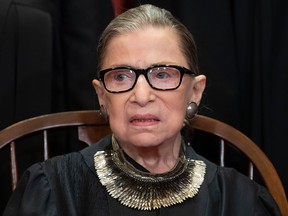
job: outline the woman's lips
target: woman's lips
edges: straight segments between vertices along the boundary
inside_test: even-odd
[[[133,116],[129,119],[129,122],[133,124],[134,125],[141,126],[145,126],[154,125],[154,124],[159,122],[161,120],[156,116],[151,114],[147,114],[143,115],[138,114]]]

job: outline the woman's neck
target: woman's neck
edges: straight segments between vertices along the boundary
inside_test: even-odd
[[[133,159],[136,162],[152,173],[164,173],[169,171],[174,168],[174,167],[177,163],[179,156],[181,145],[181,136],[180,139],[175,140],[174,143],[170,144],[166,143],[161,145],[150,147],[137,147],[129,145],[128,149],[127,146],[123,146],[123,149],[127,155]]]

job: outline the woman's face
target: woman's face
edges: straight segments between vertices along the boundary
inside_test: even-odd
[[[194,78],[188,75],[184,75],[182,82],[178,89],[165,91],[157,90],[151,88],[143,75],[140,75],[134,88],[128,92],[120,93],[110,93],[105,90],[102,84],[98,80],[94,80],[93,84],[97,92],[100,104],[106,106],[109,116],[109,120],[111,129],[124,148],[135,147],[154,147],[162,145],[173,145],[180,142],[181,137],[180,132],[183,125],[187,104],[192,101],[199,103],[203,91],[205,86],[205,76],[198,76]],[[178,36],[172,29],[166,28],[147,27],[139,30],[114,37],[108,44],[104,58],[102,69],[123,66],[129,66],[135,68],[146,68],[152,65],[163,64],[170,64],[182,66],[188,68],[188,64],[180,49]]]

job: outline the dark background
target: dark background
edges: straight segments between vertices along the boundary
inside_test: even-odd
[[[193,34],[198,45],[200,66],[201,72],[207,76],[207,87],[200,108],[200,113],[223,121],[239,129],[255,141],[269,157],[277,170],[288,192],[287,143],[286,139],[288,115],[288,65],[287,61],[288,39],[288,1],[284,0],[182,0],[178,1],[168,0],[147,1],[119,0],[110,1],[106,0],[0,0],[0,101],[1,105],[0,120],[0,129],[20,120],[42,114],[69,110],[92,109],[99,108],[91,82],[96,71],[95,48],[100,33],[115,14],[142,3],[151,3],[169,10],[185,24]],[[0,155],[0,188],[6,181],[4,174],[8,166],[8,159],[2,151]],[[7,192],[1,189],[0,208],[0,213],[7,202]],[[73,150],[70,144],[65,144],[65,149]],[[31,163],[27,155],[25,162]],[[27,152],[36,151],[28,148]]]

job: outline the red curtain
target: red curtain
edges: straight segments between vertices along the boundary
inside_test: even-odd
[[[130,8],[133,7],[134,3],[133,5],[134,2],[130,0],[112,0],[112,2],[114,10],[114,15],[116,16],[120,14]]]

